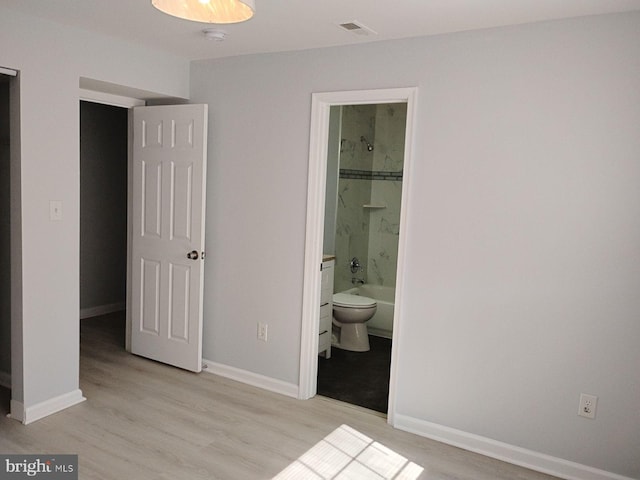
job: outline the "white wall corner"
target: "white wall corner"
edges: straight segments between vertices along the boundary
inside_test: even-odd
[[[537,452],[452,428],[403,415],[395,413],[393,427],[463,449],[536,471],[570,480],[635,480],[629,477],[624,476]]]
[[[37,404],[30,407],[26,407],[20,402],[11,401],[11,418],[20,421],[26,425],[80,403],[86,400],[79,388],[68,393],[58,396]]]
[[[25,415],[24,411],[24,406],[20,401],[10,400],[10,414],[7,416],[10,418],[23,423]]]
[[[289,397],[298,398],[298,386],[293,384],[255,373],[203,359],[203,372],[214,374],[266,390],[284,395]]]

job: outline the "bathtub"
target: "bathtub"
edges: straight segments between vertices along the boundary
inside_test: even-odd
[[[351,288],[342,293],[346,293],[364,296],[375,299],[377,303],[377,309],[375,315],[366,323],[369,334],[387,338],[392,338],[394,311],[395,287],[384,286],[369,284],[366,284]]]

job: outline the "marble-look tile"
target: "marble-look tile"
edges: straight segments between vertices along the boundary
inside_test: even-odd
[[[376,105],[352,105],[343,107],[342,113],[341,148],[340,167],[352,169],[371,170],[373,162],[374,152],[369,152],[360,138],[364,136],[369,142],[373,143],[374,141],[376,118]]]
[[[340,179],[338,187],[338,205],[337,210],[335,251],[336,259],[336,267],[334,275],[334,291],[342,291],[351,287],[352,272],[346,268],[351,258],[355,256],[359,258],[365,272],[358,272],[366,274],[367,267],[369,234],[369,216],[361,206],[369,202],[371,195],[371,181],[348,179]]]
[[[402,181],[396,180],[378,180],[351,178],[339,178],[336,224],[334,290],[338,292],[352,287],[351,281],[354,276],[371,283],[394,286],[396,275]],[[339,168],[343,169],[382,172],[399,172],[403,170],[406,117],[406,104],[344,106],[342,110],[341,150]],[[350,259],[356,256],[364,269],[354,275],[348,267]],[[371,153],[361,140],[362,135],[375,146]],[[365,204],[385,205],[384,209],[375,210],[363,208]]]

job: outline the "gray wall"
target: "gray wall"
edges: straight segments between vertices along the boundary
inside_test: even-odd
[[[191,75],[192,101],[210,103],[207,229],[208,258],[205,274],[204,358],[297,385],[299,365],[311,94],[315,92],[408,86],[419,87],[411,178],[405,178],[403,188],[409,188],[407,244],[400,332],[393,342],[398,352],[395,418],[411,419],[416,425],[437,425],[628,476],[640,478],[640,419],[637,402],[640,397],[640,321],[640,188],[640,14],[627,13],[337,48],[194,62]],[[598,416],[592,421],[576,416],[580,392],[599,395]],[[256,320],[269,322],[269,343],[256,341]]]
[[[10,185],[9,156],[9,84],[6,76],[0,75],[0,97],[0,375],[6,379],[10,376],[11,362],[10,337],[11,330],[10,305],[10,221],[9,208],[10,204],[9,189]]]
[[[126,109],[82,101],[80,108],[80,308],[85,309],[125,303],[126,297],[127,223],[128,113]]]

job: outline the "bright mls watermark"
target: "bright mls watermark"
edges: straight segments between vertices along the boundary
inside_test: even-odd
[[[59,455],[10,455],[0,454],[0,480],[35,479],[60,480],[78,480],[78,456],[69,454]]]

